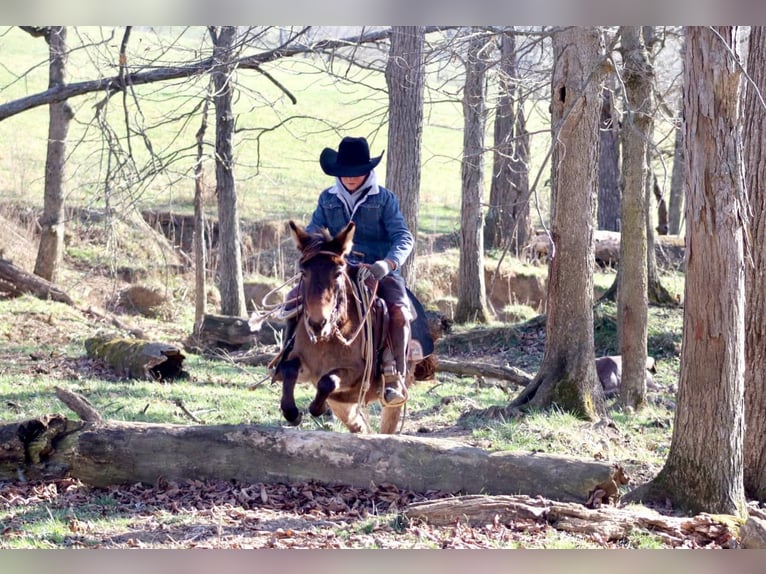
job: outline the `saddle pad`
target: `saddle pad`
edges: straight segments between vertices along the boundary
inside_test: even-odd
[[[415,320],[411,323],[412,338],[421,344],[423,358],[431,355],[434,351],[434,342],[431,335],[427,319],[425,310],[420,302],[415,295],[411,292],[409,288],[405,288],[416,316]]]

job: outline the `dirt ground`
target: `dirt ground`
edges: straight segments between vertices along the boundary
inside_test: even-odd
[[[405,511],[412,503],[452,497],[452,493],[404,491],[390,484],[371,485],[366,489],[310,483],[294,484],[244,484],[231,481],[193,481],[93,488],[70,479],[51,482],[0,482],[0,508],[6,517],[0,526],[0,548],[9,548],[49,515],[65,516],[67,532],[38,540],[41,547],[72,548],[401,548],[626,548],[636,543],[628,539],[612,540],[599,535],[568,535],[557,529],[553,518],[545,513],[473,526],[458,520],[444,527],[406,519]],[[44,342],[48,347],[66,346],[71,338],[82,335],[60,325],[52,315],[44,311],[17,316],[12,311],[0,320],[15,326],[4,333],[6,345],[0,345],[0,364],[14,364],[14,370],[63,378],[90,375],[105,378],[112,376],[96,361],[59,354],[15,354],[8,350],[16,343]],[[74,284],[95,306],[71,311],[83,315],[83,327],[91,331],[99,326],[113,326],[112,321],[99,305],[115,296],[115,282],[89,270],[72,267],[67,272],[81,274],[82,280]],[[29,268],[34,242],[27,238],[29,230],[22,225],[12,229],[6,219],[4,234],[16,248],[4,253]],[[182,340],[187,334],[171,323],[130,315],[129,322],[156,334],[161,327],[164,340]],[[732,539],[719,533],[717,537],[692,536],[657,544],[666,547],[725,547]],[[530,331],[518,343],[517,353],[528,357],[530,366],[543,351],[542,331]],[[486,354],[470,346],[454,350],[451,359],[503,363],[506,359],[499,353]],[[428,428],[429,436],[469,439],[470,431],[453,427]]]

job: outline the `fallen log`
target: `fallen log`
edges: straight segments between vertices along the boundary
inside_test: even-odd
[[[678,546],[693,538],[700,546],[714,542],[725,547],[733,543],[739,532],[742,522],[733,516],[701,514],[690,517],[679,517],[663,515],[646,507],[635,505],[625,508],[610,506],[602,506],[597,509],[590,509],[578,503],[556,501],[522,495],[473,495],[411,503],[403,514],[411,520],[422,520],[434,526],[454,525],[458,523],[481,525],[498,523],[507,524],[527,520],[549,524],[558,530],[574,534],[589,536],[604,541],[614,541],[624,539],[636,528],[653,533],[666,544]]]
[[[102,334],[87,339],[84,344],[88,357],[104,360],[119,376],[145,380],[170,380],[189,376],[182,368],[185,357],[179,348],[173,345],[140,339],[125,338],[112,335]]]
[[[40,418],[0,425],[0,480],[50,480],[69,476],[94,486],[140,483],[155,484],[160,477],[170,480],[204,480],[208,479],[295,483],[311,480],[333,485],[342,484],[360,487],[385,483],[420,492],[435,490],[456,493],[526,494],[558,500],[585,503],[589,492],[611,475],[612,465],[602,462],[581,460],[564,456],[488,451],[447,440],[401,435],[365,435],[245,425],[181,425],[113,422],[89,423],[68,419],[62,415],[49,415]]]
[[[36,275],[29,273],[18,267],[11,262],[0,258],[0,291],[4,291],[14,296],[17,296],[28,293],[45,300],[49,299],[55,301],[72,305],[75,304],[68,294],[52,283]]]
[[[521,386],[525,386],[533,380],[533,375],[529,374],[522,370],[511,366],[501,366],[480,362],[475,362],[457,361],[439,358],[436,368],[437,372],[447,372],[464,376],[478,376],[497,379],[506,380]]]

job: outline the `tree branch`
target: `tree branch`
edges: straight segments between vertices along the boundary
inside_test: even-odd
[[[209,72],[215,65],[213,58],[209,57],[185,66],[175,67],[162,67],[126,75],[122,79],[121,75],[61,85],[23,98],[0,104],[0,121],[9,117],[33,108],[69,99],[78,96],[99,91],[106,91],[110,96],[122,90],[127,85],[140,85],[201,75]],[[322,40],[310,45],[298,45],[282,47],[259,54],[245,57],[233,62],[238,68],[253,69],[264,73],[259,67],[263,64],[284,58],[303,54],[352,46],[361,43],[375,42],[388,37],[391,29],[384,29],[355,37],[333,40]],[[426,28],[426,33],[443,30],[447,28],[434,26]]]

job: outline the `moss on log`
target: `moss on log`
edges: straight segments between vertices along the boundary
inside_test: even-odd
[[[108,335],[99,335],[85,340],[86,353],[89,357],[105,361],[118,375],[138,379],[161,380],[169,380],[189,376],[182,368],[185,357],[178,347],[162,343],[139,339],[124,338]]]

